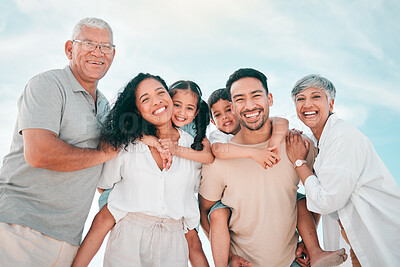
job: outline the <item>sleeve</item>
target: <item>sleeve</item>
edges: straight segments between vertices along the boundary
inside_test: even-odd
[[[314,143],[310,138],[306,137],[305,139],[307,139],[310,144],[309,152],[308,153],[306,159],[307,163],[312,170],[315,160],[315,159],[317,155],[317,149]]]
[[[218,160],[210,165],[203,164],[202,171],[202,177],[200,182],[199,193],[201,196],[210,201],[216,201],[220,200],[223,194],[225,187],[223,176],[219,171],[221,168],[221,166],[218,167]]]
[[[49,130],[57,134],[59,134],[62,117],[64,99],[62,91],[59,85],[53,80],[44,74],[39,74],[31,79],[26,86],[23,94],[20,99],[19,106],[18,131],[20,134],[22,130],[36,128]]]
[[[312,175],[306,179],[305,186],[305,190],[307,198],[307,206],[310,211],[316,212],[324,215],[342,209],[350,199],[360,175],[359,167],[362,163],[360,165],[360,158],[362,158],[362,151],[360,151],[358,140],[349,136],[342,135],[335,138],[326,147],[326,151],[320,151],[320,155],[322,160],[320,166],[316,171],[316,175]]]
[[[211,145],[215,143],[229,143],[230,139],[231,139],[229,135],[222,132],[218,130],[213,130],[209,135],[209,140]]]
[[[111,160],[104,163],[100,178],[98,185],[98,187],[104,189],[108,189],[113,188],[114,184],[118,182],[122,179],[122,175],[121,172],[123,165],[123,159],[125,151],[124,149],[121,149],[117,156],[112,159]]]

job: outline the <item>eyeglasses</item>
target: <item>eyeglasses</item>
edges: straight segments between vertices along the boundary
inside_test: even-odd
[[[114,51],[115,45],[108,43],[101,43],[101,44],[96,42],[84,40],[72,40],[72,42],[76,42],[81,44],[82,49],[85,51],[90,52],[94,51],[98,46],[100,50],[100,51],[105,54],[110,54]]]

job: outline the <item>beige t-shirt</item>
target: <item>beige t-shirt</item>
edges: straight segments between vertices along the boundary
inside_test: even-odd
[[[295,253],[298,237],[296,231],[297,217],[296,194],[298,188],[299,178],[286,154],[286,145],[284,140],[281,144],[281,161],[276,165],[266,170],[252,159],[240,159],[224,160],[216,159],[212,165],[203,165],[201,182],[199,192],[206,200],[217,201],[221,199],[222,203],[232,208],[232,214],[229,227],[231,236],[231,252],[244,258],[252,263],[254,267],[261,266],[290,266],[295,258]],[[306,162],[312,163],[316,155],[316,149],[312,146]],[[246,147],[267,147],[269,141],[254,145],[249,145]]]

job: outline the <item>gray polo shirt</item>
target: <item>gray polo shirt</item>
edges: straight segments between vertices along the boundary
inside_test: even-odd
[[[102,164],[89,168],[72,172],[58,172],[32,167],[25,161],[23,139],[21,131],[25,129],[37,128],[49,130],[57,134],[60,139],[73,146],[83,148],[97,148],[101,127],[101,123],[109,111],[109,105],[107,100],[97,89],[97,109],[92,97],[78,82],[67,65],[64,69],[51,70],[40,74],[32,78],[28,83],[18,102],[18,115],[10,151],[5,157],[0,172],[0,221],[29,227],[53,238],[67,242],[73,245],[80,245],[84,224],[91,205],[102,168]]]

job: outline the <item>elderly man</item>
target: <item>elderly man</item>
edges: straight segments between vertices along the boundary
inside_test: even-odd
[[[108,101],[97,88],[98,82],[107,72],[113,60],[115,53],[112,30],[105,21],[95,18],[86,18],[77,23],[73,31],[72,38],[65,43],[65,52],[70,64],[63,69],[51,70],[33,77],[28,83],[18,102],[18,116],[10,152],[4,157],[4,163],[0,172],[0,259],[2,266],[70,266],[80,243],[83,228],[90,208],[102,167],[102,163],[114,157],[117,153],[112,150],[97,150],[102,121],[109,110]]]
[[[215,160],[213,164],[203,166],[201,185],[199,190],[201,207],[202,225],[206,232],[209,228],[207,216],[212,206],[220,199],[226,205],[232,208],[232,213],[229,225],[231,239],[230,252],[237,256],[232,256],[231,264],[240,257],[241,264],[248,266],[248,261],[254,266],[299,266],[295,261],[295,254],[298,237],[296,233],[297,214],[296,201],[296,192],[298,188],[299,178],[285,152],[285,143],[281,142],[281,161],[273,167],[266,170],[256,162],[250,159]],[[272,127],[269,121],[269,108],[273,102],[272,95],[268,92],[267,79],[263,73],[253,69],[240,69],[231,75],[225,88],[230,92],[232,109],[241,124],[241,130],[232,138],[231,143],[246,147],[267,147],[271,134]],[[308,162],[312,162],[316,150],[311,150],[308,157]]]

